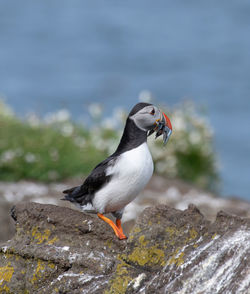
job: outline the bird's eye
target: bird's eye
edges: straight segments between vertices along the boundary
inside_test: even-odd
[[[150,113],[152,115],[156,114],[155,113],[155,110],[154,107]]]

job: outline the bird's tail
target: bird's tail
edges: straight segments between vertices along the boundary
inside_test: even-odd
[[[71,202],[77,205],[80,205],[81,207],[90,204],[92,205],[92,196],[85,191],[83,187],[84,186],[78,186],[71,188],[63,191],[63,192],[65,195],[63,199],[60,200],[66,200]]]
[[[75,196],[79,194],[81,187],[79,186],[74,187],[69,189],[64,190],[63,193],[67,195],[64,195],[64,198],[60,199],[63,200],[73,202],[75,202]]]

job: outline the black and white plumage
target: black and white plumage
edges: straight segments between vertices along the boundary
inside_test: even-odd
[[[66,194],[64,199],[72,202],[85,211],[100,213],[97,215],[108,213],[113,213],[117,219],[121,219],[124,207],[136,197],[149,181],[153,172],[153,163],[151,155],[147,145],[147,138],[148,132],[157,129],[157,122],[162,121],[172,130],[171,124],[167,116],[163,113],[154,105],[147,103],[137,103],[131,111],[127,119],[123,134],[120,142],[115,152],[106,159],[96,166],[81,186],[79,186],[63,191]]]

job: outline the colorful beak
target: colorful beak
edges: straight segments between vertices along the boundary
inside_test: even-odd
[[[162,111],[163,120],[162,118],[162,123],[164,126],[162,128],[163,137],[163,141],[164,145],[166,145],[172,133],[172,125],[170,120],[167,115],[163,112]]]
[[[149,134],[149,135],[153,132],[155,131],[156,133],[155,139],[156,138],[163,134],[163,141],[164,145],[167,143],[172,133],[172,127],[171,122],[167,115],[163,112],[161,112],[161,119],[157,121],[156,122],[156,126]]]
[[[163,141],[164,145],[167,143],[172,133],[172,125],[170,120],[167,115],[163,112],[161,110],[161,118],[156,121],[155,124],[155,128],[150,131],[149,131],[148,135],[149,137],[152,133],[156,132],[155,138],[156,138],[163,134]]]
[[[172,125],[170,120],[167,115],[163,112],[162,113],[162,114],[165,120],[165,126],[167,126],[172,132]]]

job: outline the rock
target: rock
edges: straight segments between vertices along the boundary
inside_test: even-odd
[[[16,232],[14,238],[2,245],[0,252],[0,293],[7,293],[99,293],[204,293],[247,293],[250,285],[249,265],[250,261],[250,220],[219,212],[215,222],[211,223],[204,217],[194,205],[190,205],[188,209],[182,211],[162,205],[145,209],[138,219],[129,236],[128,240],[118,240],[110,227],[95,216],[82,213],[69,208],[33,203],[21,203],[12,209],[12,216],[16,221]]]
[[[222,210],[228,213],[233,214],[244,217],[250,217],[250,202],[242,199],[238,196],[239,197],[223,197],[219,196],[207,191],[202,190],[192,185],[176,179],[169,179],[158,176],[153,176],[150,184],[144,192],[144,196],[138,199],[142,204],[151,206],[155,204],[155,200],[157,203],[166,204],[178,209],[182,210],[187,209],[189,204],[195,204],[206,218],[210,220],[214,221],[218,212]]]
[[[63,202],[58,199],[62,198],[62,190],[66,188],[66,185],[60,184],[47,184],[39,183],[28,181],[21,181],[19,182],[0,182],[0,224],[1,222],[0,231],[0,242],[5,241],[13,237],[15,231],[15,227],[9,214],[11,207],[17,203],[23,201],[31,201],[48,204],[58,204]]]
[[[131,203],[126,208],[123,217],[124,229],[127,234],[134,225],[135,221],[145,208],[158,204],[165,204],[181,210],[187,209],[188,205],[192,203],[196,205],[208,220],[214,220],[218,211],[223,209],[225,212],[245,217],[250,217],[250,203],[239,198],[223,198],[206,191],[203,191],[191,185],[179,180],[173,179],[169,179],[154,175],[145,190]],[[9,215],[9,208],[20,201],[31,201],[44,204],[52,204],[74,208],[74,206],[65,201],[61,201],[62,195],[62,190],[77,185],[82,182],[82,179],[73,179],[68,182],[62,183],[55,183],[47,184],[28,181],[22,181],[15,183],[0,182],[0,224],[0,242],[10,239],[14,234],[14,225]]]
[[[0,242],[3,241],[7,240],[14,235],[15,231],[14,221],[13,220],[10,216],[9,212],[11,208],[14,205],[9,202],[5,201],[5,200],[0,198],[0,238]]]

